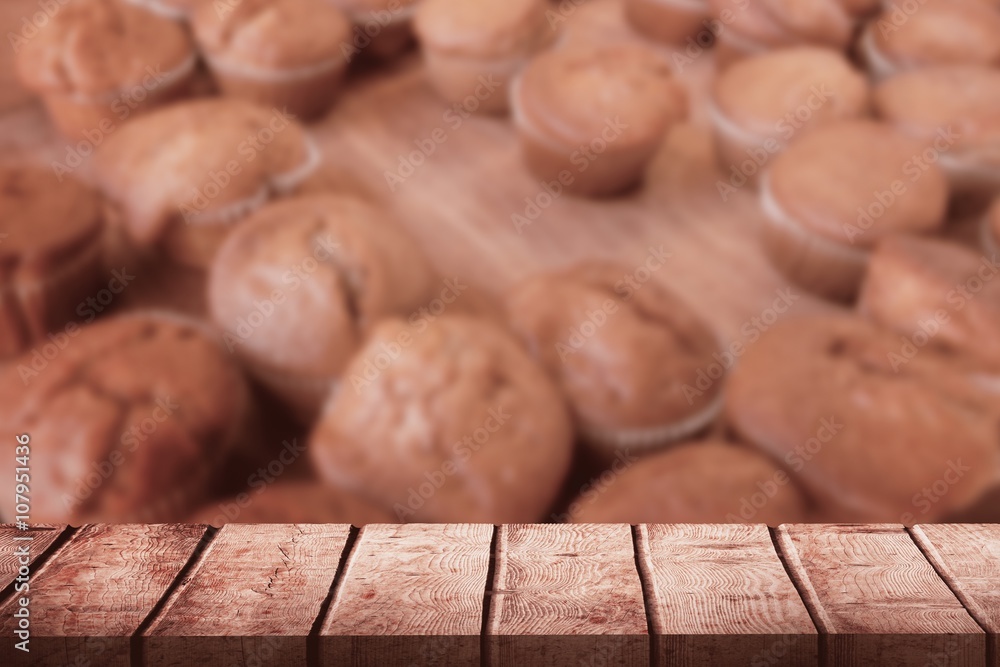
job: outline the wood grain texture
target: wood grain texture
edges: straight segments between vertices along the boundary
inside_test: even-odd
[[[31,634],[31,665],[125,667],[129,665],[130,639],[190,559],[207,530],[204,525],[87,525],[32,577],[30,592]],[[13,636],[13,599],[0,607],[0,624],[4,638]],[[0,664],[23,658],[25,654],[14,655],[11,641],[0,642]]]
[[[577,525],[503,525],[498,528],[495,574],[486,633],[490,664],[496,667],[525,665],[555,667],[587,664],[616,665],[649,664],[649,638],[641,583],[637,569],[630,525],[619,524],[581,524]]]
[[[477,524],[368,525],[361,529],[319,637],[320,664],[330,667],[351,666],[380,667],[388,665],[478,665],[480,661],[480,638],[482,626],[482,607],[488,576],[493,526]]]
[[[145,664],[157,667],[180,667],[188,665],[216,665],[228,667],[305,664],[307,638],[332,587],[350,531],[350,525],[251,525],[229,524],[219,530],[193,570],[173,593],[162,610],[145,632],[142,644]]]
[[[989,633],[988,666],[1000,667],[1000,524],[942,524],[936,525],[917,525],[912,530],[914,539],[939,573],[972,616]]]
[[[640,569],[646,591],[657,649],[654,665],[737,667],[755,664],[816,665],[818,660],[818,635],[807,610],[775,552],[767,527],[763,525],[641,525],[636,528]]]
[[[13,525],[5,524],[0,526],[0,590],[6,589],[18,576],[19,567],[24,564],[22,559],[27,558],[27,564],[32,574],[34,571],[34,566],[66,529],[66,526],[44,525],[30,525],[28,530],[21,530]],[[26,554],[21,550],[27,548]]]
[[[794,579],[824,637],[827,663],[846,666],[889,665],[938,665],[963,666],[984,665],[986,656],[986,635],[939,576],[901,525],[782,525],[778,530],[779,544]]]

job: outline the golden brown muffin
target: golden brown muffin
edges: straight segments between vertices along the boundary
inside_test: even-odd
[[[260,380],[292,407],[297,417],[310,421],[369,331],[380,319],[393,315],[408,317],[430,301],[435,284],[431,269],[408,235],[379,209],[359,199],[342,195],[314,195],[290,198],[261,209],[235,231],[220,250],[209,274],[209,309],[217,326],[225,332],[224,341]]]
[[[546,17],[549,6],[545,0],[483,0],[473,3],[462,0],[425,0],[418,6],[414,20],[414,28],[420,42],[430,81],[441,96],[450,103],[463,105],[467,110],[488,113],[502,113],[508,111],[508,84],[524,66],[532,55],[548,46],[554,38],[554,32]]]
[[[573,444],[570,417],[556,387],[510,335],[486,320],[447,315],[415,326],[397,318],[379,324],[345,370],[341,386],[327,404],[309,442],[310,457],[321,478],[393,512],[401,522],[531,522],[540,520],[554,501],[569,468]]]
[[[319,163],[319,153],[300,125],[280,110],[271,110],[243,101],[231,99],[212,99],[176,105],[147,115],[122,128],[101,147],[96,162],[102,187],[114,204],[114,222],[135,252],[161,251],[177,262],[197,267],[207,266],[221,243],[237,223],[271,199],[292,191],[315,170]]]
[[[34,38],[18,51],[17,70],[23,85],[41,96],[55,125],[70,139],[88,141],[96,147],[128,119],[185,94],[194,74],[196,59],[194,47],[184,29],[174,21],[122,0],[75,0],[59,8]]]
[[[775,155],[784,150],[789,143],[815,128],[831,122],[862,117],[870,111],[870,90],[866,77],[854,68],[844,55],[831,49],[803,46],[776,50],[752,57],[735,64],[720,75],[713,85],[709,110],[714,132],[716,150],[720,165],[728,177],[727,182],[734,189],[756,180]],[[724,197],[728,198],[726,187],[721,185]]]
[[[1000,9],[985,2],[971,0],[930,2],[913,13],[900,15],[900,8],[890,5],[868,23],[859,41],[859,50],[875,78],[885,78],[901,71],[935,65],[955,65],[962,64],[992,66],[1000,65]]]
[[[45,345],[61,345],[70,333],[55,331],[65,325],[76,331],[76,325],[71,323],[79,308],[98,288],[102,271],[102,244],[103,222],[100,196],[72,177],[57,178],[51,170],[30,166],[0,166],[0,359],[18,354],[53,331],[55,337]]]
[[[906,336],[914,354],[921,348],[928,346],[975,356],[994,374],[1000,374],[1000,275],[1000,257],[986,257],[961,246],[944,241],[909,237],[885,239],[873,252],[859,301],[859,310],[878,324]]]
[[[709,425],[721,408],[721,382],[704,392],[694,390],[700,372],[712,365],[719,350],[718,338],[707,324],[683,301],[656,282],[631,285],[626,281],[634,272],[626,267],[604,262],[586,262],[558,272],[531,278],[514,289],[506,301],[511,327],[566,395],[582,434],[600,450],[612,454],[620,448],[635,453],[689,437]]]
[[[765,457],[746,447],[718,440],[686,443],[627,465],[602,477],[600,486],[595,486],[571,504],[568,513],[575,523],[763,523],[771,526],[805,521],[807,514],[807,501],[790,474]]]
[[[819,506],[824,521],[896,522],[932,521],[974,503],[1000,480],[1000,449],[997,442],[998,414],[995,397],[967,376],[971,366],[927,348],[907,360],[900,336],[852,315],[830,315],[786,319],[770,329],[750,348],[732,372],[726,394],[726,416],[741,437],[787,467]],[[947,492],[937,492],[925,512],[923,494],[944,485]]]
[[[404,51],[412,44],[413,36],[411,24],[415,6],[419,5],[419,0],[326,0],[348,15],[354,24],[350,42],[346,49],[348,60],[365,55],[380,59],[388,59],[396,56]]]
[[[237,366],[202,325],[169,314],[139,313],[106,319],[82,328],[61,353],[23,380],[23,367],[32,365],[26,355],[0,371],[0,432],[7,447],[13,451],[15,434],[26,433],[31,437],[32,520],[44,523],[125,522],[166,522],[182,520],[205,501],[244,439],[250,408],[249,389]],[[5,476],[0,488],[13,498],[13,476]]]
[[[794,282],[824,297],[839,300],[853,300],[863,276],[871,248],[881,239],[898,234],[928,233],[940,229],[944,224],[948,198],[948,180],[936,162],[923,162],[922,145],[885,124],[859,120],[830,123],[803,136],[775,159],[762,179],[760,197],[766,218],[765,239],[773,264]]]
[[[877,113],[902,131],[921,141],[925,148],[927,159],[935,158],[947,172],[954,188],[962,193],[1000,193],[1000,113],[1000,69],[977,66],[938,66],[906,71],[884,81],[875,89],[874,100]]]
[[[646,167],[672,127],[686,117],[686,94],[674,78],[668,63],[654,52],[639,45],[619,43],[593,47],[565,48],[541,54],[528,65],[512,86],[511,101],[514,118],[528,166],[537,179],[562,184],[568,192],[593,196],[616,194],[640,182]]]
[[[708,0],[624,0],[625,13],[631,25],[637,32],[657,41],[669,44],[681,44],[687,39],[693,37],[700,31],[706,30],[711,16]]]
[[[397,522],[392,515],[352,495],[316,482],[292,482],[265,484],[263,480],[258,480],[258,484],[230,498],[207,504],[186,521],[190,523],[205,523],[215,526],[220,526],[230,523],[351,523],[357,525]]]
[[[337,94],[348,64],[344,47],[350,38],[351,24],[345,14],[325,0],[241,0],[226,12],[221,12],[211,3],[202,4],[193,14],[192,25],[197,42],[223,92],[266,106],[278,108],[304,120],[314,119],[328,110]]]

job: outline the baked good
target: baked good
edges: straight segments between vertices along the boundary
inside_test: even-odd
[[[528,167],[535,177],[543,182],[560,184],[565,191],[592,196],[617,194],[641,181],[647,165],[659,148],[672,127],[686,117],[686,94],[674,78],[667,61],[649,49],[630,43],[607,43],[592,47],[562,48],[539,55],[523,70],[511,87],[512,112]]]
[[[186,521],[190,523],[205,523],[215,526],[220,526],[230,523],[351,523],[357,525],[377,523],[395,523],[392,515],[373,506],[358,498],[318,482],[304,481],[266,483],[262,478],[256,478],[250,487],[234,496],[207,504]]]
[[[963,194],[995,194],[1000,191],[1000,116],[996,111],[1000,106],[1000,69],[991,66],[956,65],[928,67],[903,72],[887,79],[874,90],[874,104],[878,114],[903,132],[919,140],[925,148],[925,163],[933,160],[945,168],[955,190]]]
[[[99,195],[73,177],[58,178],[51,170],[38,166],[12,166],[0,166],[0,359],[22,353],[37,341],[42,341],[42,347],[36,351],[41,358],[58,353],[58,347],[79,327],[73,320],[80,316],[79,309],[87,310],[86,299],[97,292],[102,278],[102,237],[104,226]],[[44,340],[51,331],[51,340]]]
[[[985,371],[1000,375],[1000,278],[1000,257],[983,256],[962,246],[941,240],[907,237],[896,237],[883,240],[873,252],[859,300],[859,310],[877,323],[906,337],[911,352],[930,346],[955,354],[970,354],[979,359]]]
[[[936,162],[922,161],[922,144],[884,124],[866,120],[832,122],[803,135],[772,161],[760,184],[760,200],[765,215],[764,238],[771,261],[786,277],[814,293],[834,300],[849,301],[856,296],[872,246],[889,235],[931,233],[944,226],[949,192],[947,178]]]
[[[730,375],[726,396],[726,415],[739,436],[789,469],[809,495],[818,503],[821,520],[841,522],[931,522],[974,503],[1000,480],[1000,448],[997,441],[996,394],[989,394],[967,374],[971,366],[927,348],[907,359],[901,336],[850,314],[790,317],[774,325],[747,351]]]
[[[988,209],[983,219],[981,226],[980,236],[982,248],[989,259],[1000,255],[1000,197],[998,197]]]
[[[310,438],[309,453],[319,476],[330,484],[362,496],[407,522],[531,522],[540,520],[552,504],[569,469],[573,445],[571,422],[563,400],[553,383],[509,334],[488,321],[448,315],[415,326],[398,317],[381,322],[349,363],[339,390],[331,396]]]
[[[380,209],[352,196],[319,194],[286,199],[266,206],[239,227],[222,246],[210,270],[208,285],[209,307],[213,321],[224,333],[224,341],[262,383],[283,399],[304,422],[311,420],[370,330],[380,319],[394,315],[409,317],[432,299],[436,284],[431,269],[408,235]]]
[[[733,191],[748,183],[754,183],[773,158],[795,140],[815,128],[833,121],[859,118],[870,112],[870,89],[866,77],[853,66],[842,53],[827,48],[800,46],[771,51],[745,59],[722,72],[713,84],[709,104],[709,117],[712,123],[717,157],[726,177],[720,186],[724,200]]]
[[[634,279],[635,270],[614,263],[585,262],[557,272],[528,279],[511,291],[506,303],[511,328],[565,394],[582,435],[609,456],[622,449],[636,453],[689,437],[708,426],[720,412],[722,382],[713,382],[703,389],[700,377],[714,362],[719,350],[718,339],[709,326],[682,300],[653,280],[646,264],[640,269],[647,282],[640,283]]]
[[[693,38],[701,31],[708,31],[710,12],[708,0],[625,0],[625,13],[634,29],[638,32],[652,39],[669,44],[678,44],[689,38]]]
[[[196,267],[207,267],[219,246],[235,225],[273,198],[295,190],[316,168],[321,160],[317,149],[298,123],[280,110],[261,107],[242,100],[224,98],[194,101],[163,109],[129,123],[107,140],[96,155],[98,177],[111,202],[112,222],[132,252],[147,253],[157,251],[180,263]]]
[[[620,463],[620,469],[611,468],[600,493],[586,492],[570,504],[567,515],[576,523],[761,523],[771,526],[805,521],[808,513],[808,501],[790,474],[765,456],[747,447],[719,440],[686,443],[636,461]]]
[[[197,322],[166,313],[140,312],[103,319],[80,329],[63,351],[40,367],[26,354],[0,370],[0,433],[12,458],[16,434],[27,433],[31,439],[32,520],[43,523],[130,522],[167,522],[184,520],[207,499],[239,447],[246,443],[250,409],[249,389],[237,366],[206,327]],[[0,480],[0,491],[13,498],[14,475]],[[10,505],[0,511],[10,521]],[[25,378],[26,366],[33,372]]]
[[[23,85],[42,97],[50,117],[60,131],[72,140],[89,142],[92,151],[129,120],[150,109],[184,95],[193,79],[197,58],[193,44],[183,27],[174,21],[123,0],[75,0],[61,6],[31,40],[22,45],[17,54],[17,73]]]
[[[546,15],[550,8],[546,0],[480,0],[474,3],[463,0],[424,0],[417,8],[414,20],[414,29],[420,42],[430,81],[439,94],[449,103],[458,104],[470,112],[500,113],[508,111],[508,89],[510,82],[535,53],[545,48],[553,41],[554,33]]]
[[[241,0],[224,13],[212,3],[203,3],[192,15],[192,28],[199,47],[222,91],[227,95],[243,98],[264,106],[277,108],[303,120],[315,119],[329,109],[338,92],[348,64],[344,46],[350,39],[351,23],[345,14],[325,0]]]

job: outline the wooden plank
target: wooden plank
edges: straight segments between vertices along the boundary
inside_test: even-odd
[[[988,665],[1000,667],[1000,524],[957,524],[941,525],[916,525],[912,531],[915,540],[932,564],[976,621],[989,633]]]
[[[637,569],[630,525],[618,524],[582,524],[578,525],[504,525],[499,528],[494,583],[486,632],[490,665],[540,666],[555,667],[586,664],[623,665],[649,664],[649,639],[641,581]]]
[[[350,526],[305,524],[271,525],[229,524],[220,529],[193,571],[173,593],[161,612],[144,633],[142,644],[145,664],[157,667],[177,667],[200,664],[225,666],[305,664],[307,638],[334,583],[339,564],[350,534]]]
[[[85,525],[53,559],[47,561],[30,582],[30,665],[99,665],[109,667],[127,667],[130,663],[130,639],[190,559],[206,532],[206,526],[156,525]],[[15,600],[10,600],[0,608],[0,631],[5,638],[13,637]],[[26,654],[16,650],[9,639],[0,643],[0,664],[22,664]]]
[[[654,665],[722,667],[767,664],[796,665],[816,665],[818,661],[818,634],[805,606],[777,556],[767,526],[738,524],[724,525],[689,524],[685,525],[641,525],[637,527],[639,564],[646,591],[654,635]]]
[[[11,524],[2,524],[0,528],[0,574],[0,590],[6,589],[18,577],[19,569],[23,564],[22,559],[27,558],[28,573],[35,571],[33,567],[65,530],[65,525],[30,525],[27,530],[22,530]]]
[[[488,577],[493,526],[465,524],[431,525],[410,524],[406,525],[368,525],[361,530],[319,637],[320,663],[329,667],[345,665],[380,667],[391,665],[479,664],[483,600]]]
[[[824,637],[826,663],[862,667],[870,665],[931,665],[946,664],[951,667],[984,665],[986,655],[986,635],[952,593],[901,525],[814,525],[784,525],[778,529],[779,544],[794,579]]]

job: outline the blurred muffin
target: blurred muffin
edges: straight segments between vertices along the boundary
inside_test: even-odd
[[[651,39],[669,44],[678,44],[706,29],[709,22],[710,12],[708,0],[624,0],[625,13],[630,23],[636,31]]]
[[[766,221],[764,229],[765,244],[773,264],[789,279],[818,295],[846,302],[856,297],[872,246],[885,237],[898,234],[934,232],[944,226],[948,197],[948,180],[935,162],[922,162],[922,144],[881,123],[860,120],[829,123],[803,136],[773,160],[760,185],[760,198]]]
[[[866,77],[854,68],[843,54],[829,49],[804,46],[773,51],[739,62],[721,74],[714,83],[709,104],[709,113],[714,132],[716,152],[721,166],[730,176],[730,183],[737,187],[746,182],[755,182],[763,167],[792,140],[817,127],[832,121],[856,118],[866,115],[870,109],[870,90]]]
[[[904,72],[887,79],[876,88],[874,98],[877,113],[905,133],[921,141],[926,152],[925,162],[935,160],[946,170],[955,189],[962,193],[1000,193],[1000,113],[1000,69],[974,66],[943,66],[923,68]]]
[[[32,449],[32,520],[43,523],[130,522],[170,522],[184,520],[204,502],[245,440],[251,399],[244,378],[213,337],[198,324],[166,313],[139,313],[102,320],[79,330],[66,348],[28,379],[19,378],[20,367],[32,364],[26,356],[0,370],[0,432],[12,458],[16,433],[30,433]],[[0,490],[13,498],[13,475],[4,477]]]
[[[681,300],[653,280],[633,289],[624,280],[633,272],[624,266],[591,262],[527,280],[512,291],[507,300],[508,317],[514,331],[564,392],[583,436],[605,454],[613,455],[619,448],[635,453],[689,437],[709,425],[721,409],[721,382],[716,382],[706,391],[698,390],[700,372],[712,365],[720,344],[709,326]]]
[[[999,258],[984,257],[962,246],[940,240],[900,237],[884,240],[873,252],[859,302],[859,310],[877,323],[907,337],[914,349],[929,346],[976,356],[982,363],[985,371],[1000,375],[1000,269]]]
[[[997,198],[987,212],[981,225],[981,244],[984,251],[990,259],[1000,255],[1000,198]]]
[[[419,5],[420,0],[325,0],[346,13],[353,23],[354,27],[346,50],[348,61],[360,55],[366,55],[381,59],[387,59],[397,56],[409,47],[413,42],[412,21],[415,6]]]
[[[767,458],[747,448],[718,440],[684,444],[633,463],[590,492],[570,504],[569,513],[575,523],[763,523],[771,526],[805,521],[807,514],[807,501],[789,474]]]
[[[302,523],[351,523],[357,525],[377,523],[396,523],[393,516],[349,494],[316,482],[296,482],[265,485],[258,486],[227,499],[208,504],[188,519],[187,523],[206,523],[217,527],[230,523],[272,523],[279,524]]]
[[[224,239],[238,222],[273,198],[294,190],[319,164],[319,153],[299,124],[279,110],[269,110],[244,101],[229,99],[212,99],[181,104],[146,115],[116,132],[99,150],[96,162],[101,185],[111,200],[113,221],[130,252],[160,251],[176,262],[196,267],[207,266]]]
[[[448,102],[463,105],[471,111],[476,110],[486,113],[502,113],[508,111],[508,89],[510,81],[521,70],[532,55],[548,46],[555,37],[545,13],[550,9],[546,0],[480,0],[474,3],[463,0],[425,0],[418,6],[414,20],[414,28],[420,42],[430,81],[440,95]]]
[[[1000,480],[1000,449],[997,442],[998,414],[995,395],[988,395],[968,377],[959,360],[927,348],[908,358],[899,336],[852,315],[832,315],[786,319],[770,329],[748,350],[730,376],[726,396],[726,416],[741,438],[787,466],[819,506],[821,521],[895,522],[932,521],[973,503]],[[939,489],[927,503],[917,501],[929,489]]]
[[[881,79],[905,70],[935,65],[955,65],[962,64],[992,66],[1000,65],[1000,12],[996,6],[977,0],[931,1],[901,21],[896,18],[899,9],[892,5],[885,7],[880,15],[870,20],[860,38],[859,49],[872,75]]]
[[[41,96],[48,112],[57,128],[70,139],[87,141],[97,147],[126,120],[185,94],[194,74],[197,59],[194,47],[185,30],[177,23],[123,0],[75,0],[60,7],[33,39],[24,44],[17,54],[17,73],[23,85]]]
[[[392,318],[379,325],[345,370],[341,387],[331,398],[310,438],[309,452],[320,477],[331,484],[357,494],[394,513],[401,522],[531,522],[540,520],[555,500],[570,465],[573,444],[571,421],[556,387],[508,334],[490,322],[462,316],[444,316],[417,326]]]
[[[209,310],[229,349],[237,353],[259,380],[291,406],[298,418],[310,422],[371,328],[381,319],[392,315],[409,316],[431,299],[433,274],[411,238],[381,211],[357,198],[340,195],[314,195],[292,198],[266,206],[238,228],[223,245],[210,270],[208,287]]]
[[[591,48],[565,48],[544,53],[535,58],[511,85],[511,106],[528,167],[537,179],[562,185],[567,191],[582,195],[597,196],[616,194],[639,183],[647,166],[672,127],[686,117],[686,94],[674,78],[668,63],[651,50],[627,43],[610,43]]]
[[[50,169],[32,166],[0,166],[0,359],[21,353],[35,341],[72,321],[78,307],[97,290],[102,270],[102,247],[103,221],[100,196],[72,177],[57,178]],[[60,342],[68,336],[62,331],[58,336]]]
[[[165,17],[177,20],[186,20],[200,4],[216,4],[214,0],[126,0],[127,2],[144,8],[150,11]],[[226,3],[223,7],[227,10],[230,9],[230,4]]]
[[[351,25],[346,15],[325,0],[240,0],[230,11],[222,13],[211,3],[202,4],[193,14],[192,25],[196,40],[214,76],[225,94],[247,99],[264,106],[274,107],[306,121],[320,116],[330,107],[338,92],[347,67],[344,46],[350,38]]]
[[[726,27],[717,35],[716,58],[720,68],[725,68],[742,58],[782,47],[810,44],[845,51],[850,43],[859,15],[875,4],[874,0],[851,1],[845,0],[756,0],[752,2],[736,2],[732,0],[708,0],[713,17]]]

